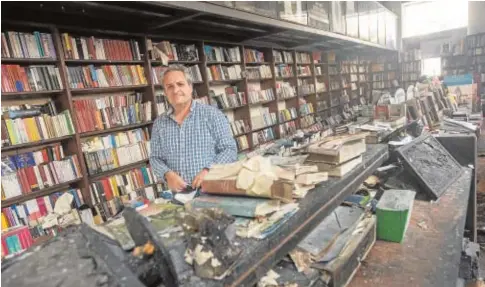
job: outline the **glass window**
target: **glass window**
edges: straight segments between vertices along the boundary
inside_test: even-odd
[[[329,12],[330,6],[328,1],[309,1],[306,2],[308,14],[308,24],[313,27],[328,31],[330,30]]]
[[[384,8],[380,8],[378,14],[378,43],[384,46],[386,45],[386,14],[387,10]]]
[[[441,58],[439,57],[434,57],[436,58],[431,58],[423,59],[422,61],[423,65],[422,70],[422,74],[426,76],[440,76],[441,74]]]
[[[238,9],[243,10],[254,13],[273,18],[277,18],[277,2],[267,1],[235,1],[235,7]]]
[[[345,15],[346,23],[346,34],[349,36],[353,37],[358,38],[358,19],[357,6],[357,2],[355,1],[346,1],[346,11]]]
[[[346,31],[345,26],[345,12],[344,8],[345,3],[344,2],[336,1],[331,1],[331,19],[332,23],[331,27],[333,32],[344,34],[345,34]]]
[[[402,17],[403,15],[403,38],[438,32],[467,26],[468,22],[468,1],[446,1],[446,3],[439,1],[427,1],[425,2],[411,2],[403,4]]]
[[[308,16],[306,10],[305,2],[299,1],[279,1],[279,18],[285,20],[305,25],[308,25]]]
[[[370,7],[369,20],[370,23],[369,28],[369,37],[371,42],[376,43],[378,42],[378,5],[375,3],[370,3]]]
[[[359,2],[359,10],[358,8],[359,14],[359,37],[360,39],[369,41],[369,28],[370,24],[369,19],[369,2]]]
[[[386,46],[389,48],[396,49],[396,44],[397,24],[397,20],[396,16],[392,13],[388,11],[386,13]]]

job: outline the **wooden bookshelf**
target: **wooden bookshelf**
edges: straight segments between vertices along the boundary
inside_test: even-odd
[[[71,185],[80,181],[81,180],[80,178],[72,180],[49,187],[36,191],[34,191],[30,193],[6,199],[1,200],[2,209],[9,206],[27,201],[35,198],[44,196],[57,192],[68,189]]]
[[[89,185],[92,181],[128,170],[149,163],[145,160],[94,175],[89,175],[81,147],[84,138],[144,127],[150,128],[158,114],[154,95],[162,88],[161,83],[155,85],[153,68],[161,66],[161,61],[152,59],[148,47],[149,41],[167,41],[171,43],[194,44],[198,52],[198,60],[169,60],[168,65],[198,66],[202,80],[194,83],[194,89],[199,97],[208,96],[210,91],[229,86],[237,86],[238,90],[245,93],[247,104],[220,110],[225,113],[230,113],[235,120],[245,119],[249,122],[250,132],[239,134],[233,137],[247,136],[249,147],[240,151],[248,151],[258,147],[253,144],[252,134],[263,129],[272,128],[276,140],[281,138],[279,125],[294,121],[298,130],[300,126],[300,119],[305,116],[336,115],[338,105],[331,105],[331,95],[342,92],[342,88],[330,91],[330,78],[340,79],[341,74],[330,75],[329,67],[339,67],[340,63],[337,59],[329,60],[329,51],[317,51],[321,54],[317,60],[312,53],[315,51],[248,46],[235,43],[226,43],[191,39],[175,39],[161,35],[146,35],[125,33],[116,33],[106,30],[93,30],[77,27],[46,25],[31,23],[18,23],[8,25],[8,30],[15,30],[16,25],[23,26],[22,31],[41,29],[52,34],[57,58],[33,59],[3,58],[1,63],[26,65],[51,64],[59,67],[63,90],[31,92],[2,93],[2,99],[15,99],[35,97],[54,97],[61,109],[70,111],[74,127],[77,127],[73,100],[92,95],[134,91],[143,93],[143,102],[152,101],[152,119],[147,122],[82,133],[60,138],[2,148],[3,152],[14,153],[62,141],[66,144],[68,153],[78,155],[82,176],[78,183],[86,203],[91,203]],[[127,40],[137,40],[142,60],[84,60],[66,59],[63,51],[61,34],[66,32],[84,36],[106,37]],[[83,65],[141,65],[144,69],[147,84],[96,88],[72,89],[69,84],[67,67]],[[204,45],[227,47],[237,47],[242,61],[209,61],[205,55]],[[252,130],[250,119],[251,109],[256,109],[258,105],[269,108],[270,113],[276,113],[278,123],[261,129]],[[207,68],[213,65],[225,66],[240,65],[243,72],[242,78],[227,80],[208,80]],[[261,90],[273,89],[274,99],[255,103],[249,103],[248,85],[261,84]],[[264,66],[269,66],[271,73],[270,78],[246,79],[244,71],[249,67]],[[279,98],[276,87],[278,82],[288,82],[295,90],[295,96],[287,98]],[[286,108],[296,108],[298,117],[294,119],[279,122],[280,105]],[[264,54],[264,61],[258,62],[246,61],[245,49],[256,49]],[[315,91],[309,94],[298,93],[299,80],[314,85]],[[292,76],[279,77],[274,69],[282,64],[292,69]],[[311,103],[315,112],[307,115],[300,115],[300,102]],[[276,61],[273,52],[286,52],[292,56],[291,60]],[[297,58],[297,53],[307,53],[310,61],[300,62]],[[309,67],[310,75],[298,76],[298,68]],[[326,100],[328,108],[318,110],[317,102]],[[326,91],[317,91],[317,82],[325,84]],[[316,76],[316,67],[321,68],[320,74]],[[209,104],[215,99],[209,98]],[[363,84],[359,80],[358,85]]]
[[[140,161],[139,161],[126,165],[121,166],[113,169],[101,172],[93,175],[89,175],[89,181],[91,182],[107,177],[127,171],[131,169],[139,167],[148,164],[149,160],[150,159],[145,159]]]

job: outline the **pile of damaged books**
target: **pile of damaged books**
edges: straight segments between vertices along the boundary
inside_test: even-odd
[[[306,161],[307,164],[316,165],[319,172],[327,172],[329,176],[338,177],[343,177],[362,162],[362,155],[366,150],[366,143],[365,139],[367,134],[363,133],[329,137],[322,141],[323,142],[316,143],[308,147],[308,151],[309,155]]]

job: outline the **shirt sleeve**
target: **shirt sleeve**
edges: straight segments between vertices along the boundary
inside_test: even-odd
[[[216,145],[215,147],[216,151],[216,155],[214,159],[213,164],[218,164],[231,163],[237,161],[237,146],[232,134],[229,122],[224,114],[217,109],[215,112],[215,119],[213,122],[213,128],[215,137]],[[207,167],[210,168],[210,166]]]
[[[160,129],[160,124],[161,126],[160,120],[156,120],[154,124],[152,131],[152,136],[150,142],[150,163],[152,167],[153,172],[156,178],[165,182],[165,178],[164,176],[167,172],[171,170],[167,165],[163,159],[162,154],[162,147]]]

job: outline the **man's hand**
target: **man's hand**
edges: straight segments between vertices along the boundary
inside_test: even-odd
[[[187,185],[181,177],[176,173],[172,171],[170,171],[165,174],[165,177],[169,188],[173,191],[178,192],[184,189]]]
[[[199,173],[194,179],[192,183],[192,187],[195,189],[200,187],[202,182],[204,178],[207,174],[210,171],[207,169],[203,169],[203,170],[199,172]]]

